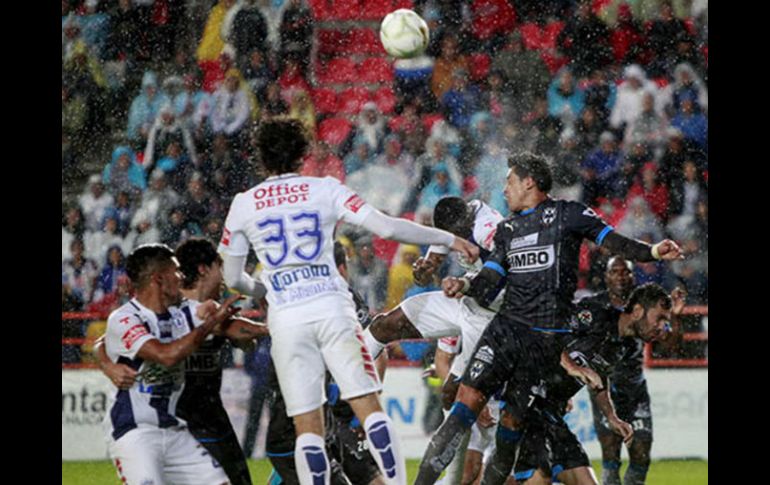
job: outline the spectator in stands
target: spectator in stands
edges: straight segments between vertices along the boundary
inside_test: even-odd
[[[172,99],[172,104],[176,118],[180,122],[182,126],[188,129],[194,137],[193,141],[202,139],[205,134],[212,103],[212,96],[201,88],[201,73],[197,69],[192,72],[188,73],[183,76],[183,90]]]
[[[93,294],[95,281],[99,273],[98,267],[94,260],[85,256],[85,246],[83,240],[79,239],[74,239],[71,244],[70,249],[71,257],[62,263],[62,279],[67,285],[68,291],[75,298],[84,303],[90,302]]]
[[[314,176],[318,177],[331,176],[336,178],[344,183],[346,175],[342,160],[333,153],[328,143],[322,140],[316,140],[310,153],[305,156],[300,174],[306,176]]]
[[[548,90],[548,111],[550,116],[560,118],[562,122],[565,126],[572,126],[577,118],[579,118],[584,106],[584,90],[578,87],[577,81],[575,80],[569,67],[565,66],[559,71],[550,84]]]
[[[213,96],[211,119],[211,127],[213,135],[222,134],[226,135],[233,149],[238,150],[242,145],[243,141],[242,137],[246,134],[252,110],[248,93],[243,89],[241,76],[237,69],[230,69],[226,75],[225,82],[216,91]]]
[[[609,118],[611,111],[615,104],[617,97],[617,89],[615,83],[608,80],[608,74],[606,70],[602,69],[597,69],[592,72],[590,79],[585,83],[584,90],[584,102],[586,107],[593,107],[605,127]]]
[[[680,43],[691,44],[693,41],[683,20],[675,18],[671,0],[661,0],[658,10],[659,16],[649,24],[647,31],[647,43],[654,55],[647,68],[653,78],[663,77],[672,71],[678,60],[679,56],[678,51]]]
[[[684,137],[685,142],[694,148],[701,150],[706,154],[708,151],[708,119],[698,108],[694,93],[690,92],[685,92],[680,97],[680,108],[671,121],[671,126],[680,130]]]
[[[288,113],[288,106],[283,99],[281,95],[281,86],[276,82],[272,82],[267,85],[265,93],[265,101],[261,110],[263,118],[269,118],[274,116],[283,115]]]
[[[85,231],[85,220],[81,209],[75,205],[67,209],[62,219],[62,261],[71,257],[70,248],[72,241],[76,239],[82,239]]]
[[[396,134],[391,134],[386,137],[384,141],[384,151],[381,155],[376,156],[373,163],[377,165],[381,165],[388,168],[394,172],[398,172],[404,175],[410,180],[413,178],[415,170],[415,161],[413,156],[408,152],[404,150],[400,137]]]
[[[553,156],[556,152],[558,148],[558,141],[560,134],[563,130],[564,126],[560,118],[552,116],[548,113],[548,104],[545,97],[536,100],[533,112],[526,115],[523,120],[524,124],[529,130],[529,135],[534,144],[534,152],[549,156]]]
[[[112,245],[107,249],[106,260],[100,271],[99,275],[96,282],[93,300],[97,301],[101,299],[106,295],[112,293],[117,290],[119,277],[126,276],[125,257],[120,245]]]
[[[62,129],[68,136],[72,140],[73,146],[78,153],[82,153],[87,143],[88,138],[86,130],[89,120],[88,101],[87,97],[82,94],[74,94],[71,90],[69,86],[63,83],[61,99],[62,105]]]
[[[658,89],[653,82],[649,81],[641,67],[637,65],[629,65],[624,70],[624,81],[618,89],[618,93],[617,100],[613,108],[609,119],[611,127],[621,133],[641,115],[642,111],[642,100],[646,92],[657,96]]]
[[[132,228],[126,238],[126,248],[132,250],[141,245],[161,242],[161,234],[157,224],[153,223],[150,215],[141,208],[139,208],[132,219]]]
[[[115,204],[107,208],[105,212],[104,218],[113,217],[117,222],[118,226],[117,230],[121,236],[125,236],[128,232],[130,228],[130,224],[134,210],[130,193],[127,191],[121,191],[116,195]]]
[[[354,190],[365,200],[376,208],[393,216],[401,215],[407,192],[403,189],[409,186],[412,176],[413,159],[409,154],[402,151],[400,143],[395,135],[390,135],[386,140],[384,153],[376,157],[373,162],[348,176],[345,183]]]
[[[159,169],[155,169],[151,174],[148,189],[142,194],[141,201],[131,225],[136,228],[142,220],[148,220],[152,225],[156,225],[167,219],[170,208],[176,206],[180,201],[180,196],[174,189],[168,186],[167,179],[163,171]]]
[[[498,69],[492,69],[489,74],[486,81],[486,85],[481,94],[483,99],[482,105],[492,116],[498,120],[505,120],[520,119],[521,113],[516,98],[511,92],[508,86],[508,82],[503,71]]]
[[[596,198],[604,195],[615,196],[619,190],[621,153],[617,146],[614,135],[609,132],[603,132],[599,139],[600,145],[587,155],[581,164],[582,176],[584,183],[584,202],[589,205],[595,205]]]
[[[610,33],[610,41],[612,48],[615,63],[619,65],[638,64],[645,64],[645,44],[646,40],[642,24],[634,17],[628,4],[624,3],[619,6],[618,13],[617,23]]]
[[[668,185],[670,193],[674,196],[671,186],[674,181],[682,176],[682,170],[685,159],[690,156],[685,146],[682,132],[675,127],[669,127],[666,131],[666,146],[659,165],[662,177],[662,181]]]
[[[303,0],[289,0],[287,5],[283,12],[280,28],[280,50],[282,59],[291,59],[297,61],[301,67],[301,72],[306,76],[311,56],[310,55],[312,45],[314,28],[314,21],[312,13]]]
[[[553,173],[553,188],[551,191],[552,197],[581,202],[583,194],[582,180],[580,176],[580,163],[582,159],[578,146],[578,138],[574,130],[569,128],[564,130],[560,136],[560,148],[554,160]]]
[[[368,144],[361,136],[353,141],[353,149],[344,157],[343,162],[346,175],[349,176],[360,170],[369,166],[372,162],[373,158]]]
[[[98,230],[101,225],[104,213],[107,208],[113,204],[114,198],[109,192],[105,191],[105,186],[100,176],[95,173],[89,177],[86,189],[80,196],[78,201],[86,222],[86,229],[92,231]]]
[[[280,87],[281,97],[286,104],[290,103],[293,93],[297,90],[303,90],[310,93],[312,90],[302,69],[300,62],[292,58],[285,58],[281,60],[283,66],[277,81]]]
[[[146,146],[148,136],[151,128],[161,107],[170,101],[164,92],[158,90],[157,75],[152,71],[146,71],[142,79],[142,91],[132,102],[129,111],[127,129],[127,136],[131,143],[142,147]]]
[[[668,231],[675,237],[681,236],[696,220],[698,211],[698,202],[707,196],[707,188],[701,173],[692,157],[687,157],[682,165],[682,171],[680,175],[671,179],[668,185],[670,196],[670,202],[667,208],[669,220]]]
[[[127,146],[122,145],[115,148],[112,154],[111,162],[105,166],[102,176],[102,181],[111,193],[115,195],[122,191],[127,191],[139,196],[147,187],[145,172],[137,162],[133,150]]]
[[[391,266],[388,273],[387,295],[384,310],[389,310],[399,305],[404,298],[406,291],[414,284],[413,271],[413,265],[417,259],[421,256],[420,246],[404,244],[400,244],[394,259],[397,262]]]
[[[439,199],[449,196],[453,196],[462,197],[462,191],[460,186],[456,184],[450,179],[448,166],[444,163],[439,163],[432,167],[431,173],[432,177],[427,186],[421,190],[418,199],[416,213],[431,213]]]
[[[109,247],[116,245],[120,246],[126,254],[129,251],[132,241],[125,238],[118,232],[118,223],[116,218],[112,215],[106,214],[101,230],[92,232],[86,232],[84,239],[85,247],[85,254],[95,261],[104,261]]]
[[[251,61],[252,52],[256,51],[263,54],[267,52],[266,40],[268,34],[266,21],[255,0],[246,0],[238,2],[232,11],[235,11],[230,28],[224,37],[234,46],[236,53],[236,65],[241,72],[245,72]]]
[[[117,282],[113,291],[102,296],[98,299],[95,297],[93,302],[86,307],[86,311],[98,313],[106,315],[120,306],[128,302],[132,297],[130,280],[126,274],[122,274],[117,277]],[[104,330],[99,333],[94,338],[103,334]]]
[[[121,115],[125,113],[124,109],[128,103],[129,90],[136,86],[139,81],[138,77],[143,70],[139,66],[140,61],[150,57],[147,39],[147,33],[142,30],[138,12],[131,0],[120,0],[108,7],[110,27],[105,46],[105,58],[110,69],[121,75],[115,87],[114,96],[115,103],[121,107]]]
[[[669,201],[668,191],[665,185],[658,180],[658,166],[653,162],[648,162],[642,168],[640,175],[628,191],[627,200],[631,200],[636,197],[641,197],[646,201],[651,211],[659,221],[665,221],[667,216],[667,212]]]
[[[387,293],[387,280],[388,268],[383,260],[375,256],[372,235],[367,234],[357,237],[354,243],[355,247],[355,256],[348,263],[350,284],[361,296],[371,312],[378,312],[383,309]]]
[[[610,42],[610,32],[606,25],[591,11],[591,0],[580,0],[575,7],[574,15],[567,20],[564,27],[557,37],[557,46],[562,53],[570,59],[576,77],[580,78],[586,76],[595,69],[602,68],[610,63],[612,59],[612,52]]]
[[[214,214],[223,210],[213,206],[211,197],[204,183],[203,177],[200,172],[193,172],[189,179],[187,186],[187,190],[182,197],[181,207],[186,217],[186,222],[195,224],[199,227],[202,227],[204,221],[210,214]]]
[[[414,102],[404,103],[401,115],[397,117],[398,123],[395,125],[391,125],[394,134],[398,135],[403,142],[403,150],[415,159],[418,155],[423,151],[428,134],[425,125],[420,116],[419,104]]]
[[[91,134],[102,132],[104,128],[105,108],[105,97],[107,85],[103,70],[97,58],[90,53],[86,44],[82,39],[78,39],[73,46],[70,58],[64,62],[62,72],[62,81],[73,96],[82,96],[86,101],[87,108],[86,129]]]
[[[626,127],[624,138],[624,144],[629,145],[635,143],[645,143],[657,148],[662,148],[665,139],[666,119],[655,110],[655,93],[644,89],[641,102],[641,111],[638,117],[629,123]]]
[[[602,133],[606,131],[608,127],[608,123],[602,120],[594,107],[589,105],[585,107],[576,125],[576,133],[578,144],[578,149],[581,154],[585,155],[599,145],[599,138]]]
[[[221,31],[227,11],[231,9],[235,4],[237,0],[219,0],[210,10],[196,53],[196,58],[199,63],[213,62],[217,61],[224,48],[224,41],[221,36]]]
[[[510,34],[507,44],[494,55],[491,66],[492,70],[501,70],[504,74],[506,80],[505,89],[514,98],[516,105],[517,121],[525,113],[531,111],[534,106],[534,100],[545,93],[551,76],[540,55],[539,51],[525,49],[523,43],[520,32],[517,30]]]
[[[308,92],[303,90],[297,90],[293,93],[289,107],[289,117],[300,121],[305,129],[309,138],[314,138],[316,133],[316,119],[315,108]]]
[[[682,63],[677,65],[674,71],[673,82],[665,87],[660,93],[657,100],[660,106],[659,110],[665,112],[669,117],[673,117],[681,108],[681,100],[685,97],[689,97],[697,100],[697,108],[707,113],[708,103],[708,91],[703,81],[697,74],[690,64],[686,63]]]
[[[415,160],[414,169],[414,177],[410,185],[410,193],[404,208],[404,212],[410,212],[415,210],[420,192],[434,179],[433,172],[433,168],[438,165],[443,163],[448,171],[449,177],[455,187],[461,187],[463,178],[456,158],[448,153],[446,143],[440,136],[431,136],[426,140],[425,147],[425,152]]]
[[[347,140],[340,149],[340,153],[344,155],[347,154],[355,141],[362,141],[366,143],[371,155],[376,155],[382,152],[384,139],[387,133],[386,119],[382,114],[375,103],[370,101],[364,104],[349,135]]]
[[[143,165],[150,173],[156,166],[165,172],[173,172],[184,161],[190,161],[197,164],[197,155],[193,135],[189,129],[175,114],[172,106],[169,102],[162,107],[149,133],[147,145],[144,151]],[[176,144],[174,148],[170,150],[172,144]]]
[[[496,143],[490,143],[485,150],[482,151],[478,164],[475,166],[473,174],[477,181],[478,185],[476,197],[484,201],[493,208],[503,213],[507,213],[507,204],[500,188],[500,181],[506,177],[508,168],[506,154],[502,144]]]
[[[171,247],[175,247],[180,243],[190,237],[201,235],[202,231],[200,227],[192,221],[189,221],[181,207],[178,206],[171,209],[170,214],[168,219],[162,223],[160,229],[161,235],[159,241]]]
[[[629,188],[637,182],[642,169],[647,163],[654,162],[655,158],[653,152],[650,148],[650,145],[643,142],[639,142],[626,145],[623,155],[622,164],[620,170],[619,189],[615,195],[618,197],[625,197]]]
[[[470,69],[470,63],[468,58],[460,53],[456,36],[452,35],[446,35],[442,41],[440,55],[434,62],[430,85],[433,94],[437,100],[441,100],[446,92],[452,88],[453,82],[453,73],[459,69],[463,70],[467,73]]]
[[[456,69],[452,74],[452,85],[450,89],[445,92],[441,99],[441,106],[448,122],[454,127],[460,130],[467,130],[471,120],[471,116],[482,108],[481,92],[475,84],[470,83],[468,71],[461,69]]]
[[[648,240],[660,240],[663,236],[663,228],[661,224],[652,212],[644,198],[640,196],[636,196],[627,200],[627,210],[616,226],[617,231],[631,238]]]
[[[681,241],[682,248],[688,256],[685,260],[672,262],[671,267],[671,271],[675,274],[678,281],[683,284],[688,293],[687,300],[693,304],[703,304],[707,302],[708,294],[708,249],[703,247],[698,233],[694,231],[685,236]]]
[[[242,68],[242,72],[251,90],[255,95],[260,106],[266,106],[268,86],[275,81],[276,77],[263,51],[255,49],[249,53],[247,65]]]
[[[470,3],[471,27],[471,32],[476,41],[478,41],[482,50],[486,52],[495,52],[505,41],[506,36],[512,32],[516,24],[516,16],[512,3],[506,0],[476,0]]]

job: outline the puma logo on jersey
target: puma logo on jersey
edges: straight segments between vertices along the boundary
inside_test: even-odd
[[[509,252],[507,255],[509,266],[509,271],[513,273],[521,273],[545,270],[553,266],[555,257],[553,245],[548,245],[550,246],[529,248],[517,251]]]

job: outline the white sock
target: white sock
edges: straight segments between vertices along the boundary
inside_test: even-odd
[[[328,459],[325,449],[325,441],[321,436],[310,433],[304,433],[297,437],[295,447],[295,462],[298,478],[301,485],[329,485],[330,481],[330,468]]]
[[[363,333],[364,342],[371,356],[373,361],[377,359],[380,354],[387,344],[384,344],[380,342],[372,335],[371,331],[368,327]]]
[[[364,425],[370,452],[380,469],[386,482],[390,484],[406,485],[407,479],[405,461],[400,449],[400,445],[391,420],[387,415],[380,411],[370,414],[366,419]]]

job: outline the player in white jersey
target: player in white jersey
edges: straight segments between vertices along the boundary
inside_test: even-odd
[[[109,411],[104,422],[110,455],[123,482],[129,484],[185,483],[206,485],[228,483],[225,473],[189,432],[184,421],[176,417],[176,406],[184,386],[182,362],[200,345],[216,326],[232,317],[234,310],[230,306],[237,298],[230,298],[218,309],[210,314],[202,325],[190,331],[183,312],[172,305],[178,303],[181,274],[173,252],[166,245],[155,244],[141,246],[133,251],[127,259],[127,273],[136,291],[135,297],[109,315],[103,346],[109,359],[138,371],[136,382],[128,390],[118,389],[110,396]]]
[[[494,316],[502,300],[502,290],[488,307],[483,307],[471,298],[456,299],[445,296],[442,291],[432,291],[416,295],[405,300],[397,307],[386,314],[378,315],[364,334],[366,344],[373,357],[377,357],[387,343],[402,339],[419,338],[437,338],[449,336],[462,336],[463,350],[453,362],[452,373],[459,376],[465,368],[481,333]],[[479,200],[465,201],[458,197],[446,197],[439,200],[434,210],[434,226],[448,231],[460,237],[467,238],[480,248],[480,259],[473,264],[461,259],[462,267],[473,274],[481,269],[481,263],[494,247],[493,240],[497,225],[503,218],[498,212]],[[425,258],[420,258],[414,265],[415,282],[423,287],[431,280],[433,273],[442,263],[449,251],[443,246],[431,246]]]
[[[333,256],[334,231],[339,220],[358,225],[383,237],[414,244],[434,244],[448,246],[474,260],[479,256],[476,246],[449,233],[382,214],[333,177],[308,177],[297,175],[308,143],[301,125],[294,120],[276,120],[263,121],[257,135],[258,155],[267,179],[249,190],[235,195],[226,220],[220,247],[224,260],[225,281],[233,288],[260,298],[267,290],[268,312],[267,322],[272,339],[271,353],[289,416],[293,418],[296,430],[295,461],[300,484],[329,483],[329,467],[324,445],[322,406],[325,401],[324,376],[327,367],[339,386],[341,398],[348,401],[365,430],[372,454],[387,481],[399,484],[406,484],[406,468],[391,421],[383,412],[375,393],[382,388],[371,357],[366,349],[346,281],[339,274]],[[261,277],[263,290],[243,270],[251,244],[263,266]]]

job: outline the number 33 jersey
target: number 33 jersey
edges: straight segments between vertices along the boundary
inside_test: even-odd
[[[374,210],[353,191],[332,177],[321,178],[300,176],[294,173],[271,177],[249,190],[235,195],[229,211],[218,251],[234,256],[247,255],[250,243],[263,267],[260,277],[267,290],[267,299],[271,311],[295,308],[313,300],[314,308],[339,305],[339,298],[350,300],[347,284],[337,270],[333,257],[334,230],[339,220],[358,225]]]

